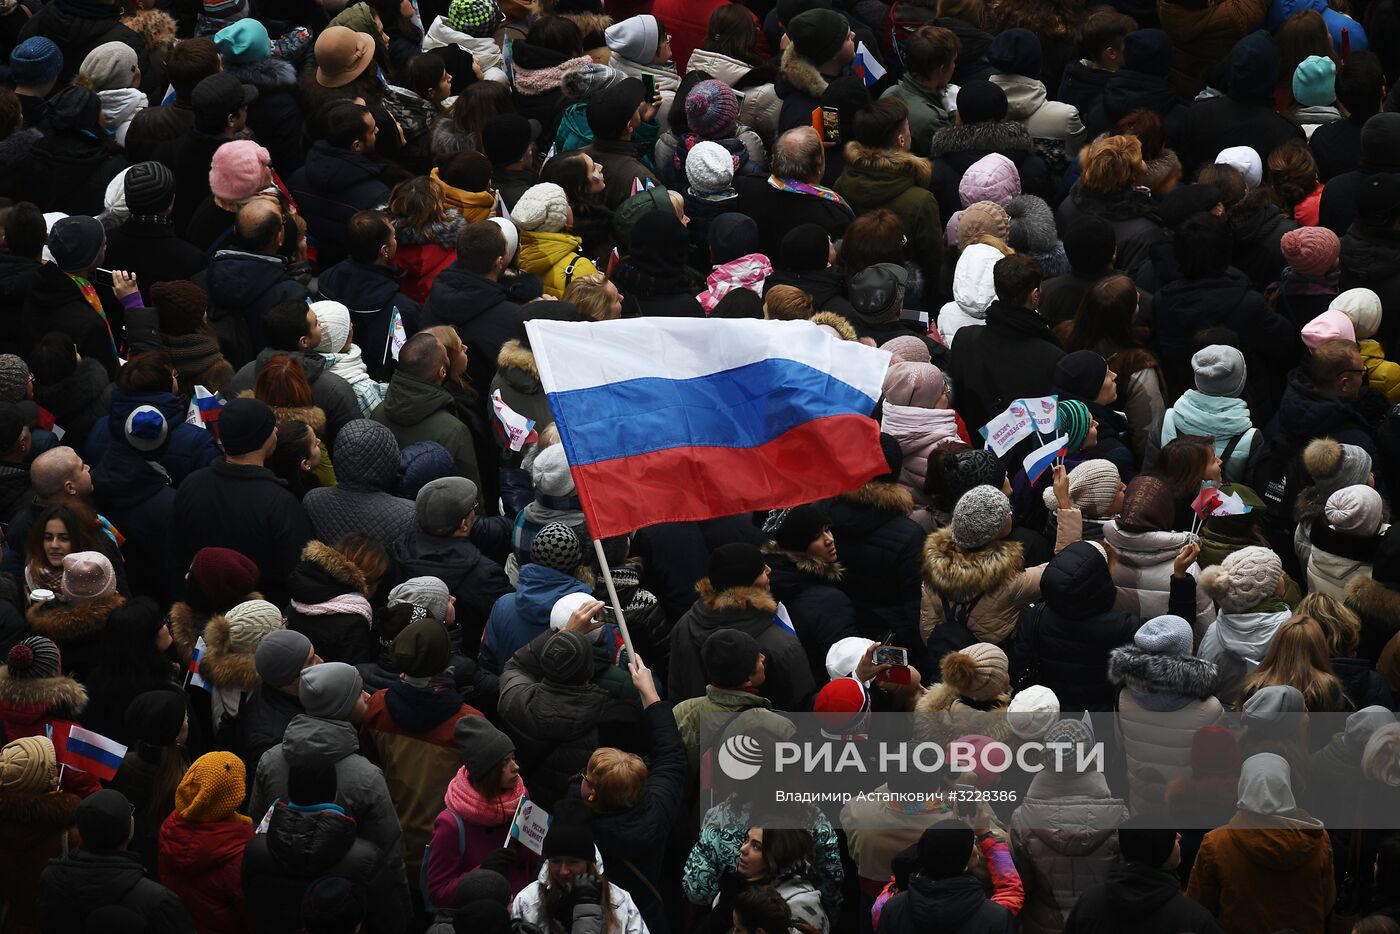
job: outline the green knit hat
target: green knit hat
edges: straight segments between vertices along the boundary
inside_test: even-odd
[[[1067,437],[1067,452],[1072,453],[1080,451],[1089,431],[1092,417],[1088,408],[1084,403],[1075,400],[1059,401],[1057,408],[1058,430]]]

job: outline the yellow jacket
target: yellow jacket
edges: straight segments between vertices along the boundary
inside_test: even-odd
[[[581,237],[562,232],[556,233],[521,231],[518,258],[518,265],[521,270],[538,276],[542,280],[545,293],[560,299],[571,280],[598,272],[595,264],[581,253]]]
[[[1386,359],[1384,350],[1377,340],[1363,340],[1359,342],[1363,364],[1366,369],[1370,386],[1383,393],[1392,404],[1400,403],[1400,365]]]
[[[431,171],[431,177],[441,185],[444,191],[445,206],[450,209],[455,207],[470,222],[475,223],[486,219],[495,213],[496,203],[496,192],[489,190],[482,192],[469,192],[449,185],[439,175],[438,169],[434,167]]]

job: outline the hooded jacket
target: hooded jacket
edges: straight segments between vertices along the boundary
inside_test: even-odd
[[[332,613],[313,612],[342,597],[365,597],[368,589],[363,571],[350,560],[330,546],[314,540],[307,543],[296,566],[287,577],[285,584],[293,602],[286,610],[286,628],[302,633],[310,640],[323,661],[353,664],[372,660],[375,656],[370,630],[370,620],[348,609]]]
[[[1023,934],[1060,934],[1069,911],[1086,890],[1103,881],[1118,858],[1117,826],[1129,815],[1123,800],[1113,796],[1101,772],[1077,774],[1044,770],[1035,776],[1023,801],[1010,817],[1011,847],[1028,894],[1019,920]],[[1078,709],[1076,705],[1061,698],[1067,709]]]
[[[100,360],[85,358],[79,361],[75,370],[57,382],[35,385],[34,401],[52,414],[56,425],[64,430],[64,440],[69,441],[75,450],[83,450],[96,424],[109,408],[113,388]],[[88,312],[96,320],[96,315],[89,307]]]
[[[209,297],[209,319],[216,329],[224,355],[237,367],[250,360],[266,345],[261,320],[263,313],[274,304],[285,301],[305,300],[309,298],[306,286],[291,277],[286,259],[278,257],[223,248],[214,254],[207,268],[205,282]]]
[[[113,134],[118,145],[123,145],[131,121],[136,114],[148,105],[148,98],[139,88],[128,87],[97,91],[104,116],[104,127]]]
[[[1130,929],[1141,934],[1225,934],[1224,930],[1207,910],[1181,893],[1179,876],[1175,873],[1142,863],[1119,861],[1109,868],[1105,881],[1083,892],[1067,918],[1064,929],[1065,934],[1107,934]]]
[[[253,835],[253,826],[247,819],[197,823],[188,821],[176,811],[168,816],[161,827],[159,842],[160,878],[180,900],[199,917],[198,929],[203,934],[241,934],[249,929],[241,873],[245,847]]]
[[[1110,74],[1097,104],[1084,116],[1090,139],[1110,130],[1121,119],[1134,109],[1143,108],[1158,114],[1164,122],[1167,145],[1174,149],[1180,145],[1185,129],[1186,115],[1188,111],[1168,77],[1123,68]]]
[[[722,628],[733,628],[748,634],[757,640],[766,659],[767,677],[760,691],[778,709],[793,711],[809,708],[816,688],[808,658],[800,640],[776,621],[777,602],[770,591],[745,585],[717,591],[705,577],[695,586],[700,598],[677,623],[671,633],[670,676],[668,693],[674,701],[704,696],[707,682],[701,659],[703,645],[710,634]]]
[[[761,81],[758,76],[762,75],[773,78],[772,68],[757,69],[741,61],[708,49],[697,48],[690,55],[685,67],[687,71],[703,71],[742,93],[739,122],[753,129],[764,141],[771,141],[776,137],[782,102],[776,93],[773,80]]]
[[[413,333],[436,322],[425,322],[419,304],[404,294],[398,280],[398,271],[392,268],[358,263],[350,258],[320,273],[317,283],[319,299],[340,301],[350,310],[354,324],[355,343],[359,347],[369,373],[376,381],[387,382],[396,363],[390,352],[389,338],[395,314],[401,320],[406,333]]]
[[[825,662],[828,649],[840,639],[860,634],[853,602],[840,588],[845,572],[841,564],[831,564],[801,552],[787,551],[771,541],[761,546],[770,569],[770,588],[774,597],[786,608],[806,653],[815,683],[821,684],[829,678]]]
[[[32,634],[46,636],[58,645],[66,674],[80,682],[85,682],[100,665],[102,643],[108,632],[108,619],[112,612],[126,601],[117,593],[108,596],[78,603],[71,603],[58,599],[31,605],[26,612],[25,616]]]
[[[151,460],[122,440],[111,445],[91,472],[94,505],[125,537],[122,556],[130,583],[138,593],[164,596],[174,568],[169,529],[172,523],[175,494],[169,475],[159,463]]]
[[[928,459],[939,447],[964,440],[965,434],[953,410],[919,406],[898,405],[886,399],[881,408],[881,431],[894,437],[899,443],[904,456],[899,481],[909,490],[917,506],[927,506],[930,502],[924,490],[928,468]]]
[[[1277,411],[1265,432],[1270,441],[1276,444],[1287,443],[1301,453],[1311,439],[1325,436],[1332,437],[1340,443],[1358,446],[1371,454],[1377,489],[1385,490],[1383,471],[1384,460],[1377,457],[1375,437],[1366,416],[1356,401],[1343,399],[1321,392],[1314,387],[1306,367],[1299,367],[1288,375],[1287,386],[1279,402]]]
[[[388,391],[383,402],[371,413],[370,418],[389,427],[402,449],[418,441],[435,441],[443,445],[452,455],[460,475],[470,479],[480,487],[481,476],[470,431],[455,415],[455,403],[451,395],[440,385],[424,381],[397,370],[390,380]]]
[[[500,565],[484,555],[467,538],[435,536],[416,528],[390,548],[397,570],[395,584],[419,576],[434,576],[443,581],[456,599],[457,618],[464,634],[464,641],[470,641],[467,636],[478,637],[483,630],[496,600],[513,589]]]
[[[393,439],[384,439],[383,446],[374,438],[373,448],[340,446],[335,450],[337,486],[313,489],[304,496],[303,505],[319,539],[326,542],[337,542],[352,532],[369,533],[388,548],[413,529],[414,521],[414,502],[396,495],[399,469],[399,447]]]
[[[434,283],[422,313],[423,328],[444,324],[455,327],[468,352],[468,375],[475,387],[490,386],[502,347],[519,333],[521,326],[519,315],[520,303],[539,297],[543,289],[537,277],[524,275],[492,280],[454,264],[443,269]]]
[[[106,135],[95,136],[73,127],[61,130],[46,129],[44,137],[34,142],[21,162],[20,174],[27,180],[23,195],[51,211],[96,216],[103,211],[106,188],[114,177],[129,165],[128,160],[119,146]],[[56,109],[50,103],[45,122],[55,119]]]
[[[195,925],[187,909],[171,890],[145,877],[139,856],[125,850],[98,852],[80,847],[52,862],[43,872],[39,890],[40,930],[48,934],[66,934],[84,929],[85,919],[99,908],[118,905],[133,911],[142,918],[149,932],[164,934],[194,934]]]
[[[964,327],[985,325],[987,310],[996,299],[992,268],[1003,256],[1000,250],[987,244],[973,244],[961,253],[955,267],[952,287],[953,301],[944,304],[937,318],[938,329],[947,347],[952,348],[955,334]]]
[[[1325,520],[1313,522],[1310,532],[1311,546],[1307,552],[1306,573],[1309,592],[1326,594],[1340,600],[1345,596],[1349,581],[1358,576],[1368,579],[1371,575],[1374,558],[1382,537],[1389,525],[1383,522],[1376,534],[1367,536],[1341,533],[1333,529]]]
[[[1150,619],[1169,612],[1169,600],[1174,559],[1180,548],[1193,538],[1189,533],[1168,530],[1135,532],[1120,528],[1117,520],[1111,520],[1104,525],[1104,541],[1116,550],[1118,559],[1113,569],[1113,578],[1118,590],[1117,608],[1143,619]],[[1207,629],[1216,618],[1215,609],[1209,597],[1198,588],[1195,601],[1195,614],[1186,618],[1193,623],[1194,640],[1199,643]],[[1194,578],[1200,571],[1194,564],[1187,570]]]
[[[1379,295],[1384,308],[1394,307],[1392,303],[1400,300],[1400,244],[1400,237],[1357,221],[1343,234],[1340,267],[1339,288],[1343,290],[1361,287],[1372,289]],[[1384,344],[1393,343],[1397,334],[1397,324],[1383,318],[1380,332],[1375,337]]]
[[[1231,146],[1249,146],[1259,153],[1270,153],[1280,145],[1295,139],[1305,142],[1306,136],[1299,124],[1275,112],[1272,86],[1236,90],[1233,86],[1229,94],[1198,102],[1188,107],[1180,154],[1184,170],[1192,174],[1199,166],[1211,163],[1220,151]],[[1232,63],[1237,55],[1255,56],[1259,51],[1256,47],[1242,52],[1232,52]],[[1212,11],[1232,4],[1222,3],[1209,8],[1201,19],[1208,19]],[[1180,61],[1180,52],[1177,48],[1175,61]],[[1260,62],[1260,70],[1267,66]]]
[[[582,238],[565,232],[522,231],[519,235],[520,242],[517,260],[520,270],[541,278],[545,294],[561,299],[565,290],[574,279],[592,274],[598,271],[593,262],[582,254]]]
[[[141,56],[147,51],[142,37],[120,21],[120,10],[98,0],[57,0],[52,3],[38,6],[35,13],[19,31],[18,42],[37,35],[49,38],[58,46],[63,56],[63,68],[60,72],[57,86],[62,87],[76,74],[86,56],[97,46],[110,41],[120,41],[130,46]]]
[[[833,184],[858,215],[881,207],[890,210],[901,220],[906,238],[906,254],[918,263],[928,277],[936,277],[943,258],[943,228],[937,200],[927,189],[932,179],[932,167],[928,160],[908,152],[864,146],[856,141],[845,146],[846,168]]]
[[[502,346],[497,357],[497,372],[489,384],[492,395],[499,390],[503,400],[511,409],[536,422],[536,431],[542,431],[553,423],[553,415],[544,393],[539,373],[532,350],[520,340],[510,339]]]
[[[1062,229],[1066,229],[1078,216],[1089,215],[1101,217],[1113,226],[1116,246],[1115,267],[1133,276],[1148,262],[1152,248],[1168,239],[1157,214],[1157,206],[1147,195],[1132,189],[1113,192],[1100,192],[1084,188],[1082,184],[1075,184],[1067,198],[1060,203],[1057,215]]]
[[[304,120],[300,109],[297,70],[292,62],[279,57],[269,57],[260,61],[239,63],[226,61],[224,70],[259,90],[258,99],[248,106],[247,125],[261,145],[268,149],[272,162],[284,178],[302,166],[304,155],[302,135]]]
[[[1164,413],[1159,444],[1164,445],[1180,435],[1203,434],[1213,436],[1216,456],[1222,456],[1225,450],[1235,438],[1239,439],[1228,463],[1222,465],[1222,477],[1228,482],[1249,482],[1244,472],[1251,452],[1261,432],[1253,426],[1248,405],[1243,399],[1237,397],[1208,395],[1193,388],[1185,391],[1171,408]]]
[[[0,668],[0,726],[7,741],[33,736],[46,735],[76,721],[87,709],[88,697],[86,689],[70,675],[63,674],[50,678],[17,679],[10,677],[7,669]],[[95,777],[75,769],[65,769],[60,787],[65,792],[85,797],[102,787]]]
[[[432,285],[441,272],[456,261],[456,238],[467,221],[449,205],[443,220],[432,222],[425,234],[405,224],[402,218],[390,216],[397,232],[398,246],[392,260],[394,267],[400,271],[399,288],[411,299],[421,305],[428,298]]]
[[[1383,650],[1396,632],[1395,620],[1400,617],[1400,592],[1369,577],[1358,577],[1348,582],[1344,599],[1345,605],[1358,615],[1361,621],[1361,637],[1356,657],[1377,661],[1381,659]],[[1390,683],[1392,690],[1400,689],[1400,680]]]
[[[1009,909],[987,898],[982,882],[975,876],[964,874],[934,881],[918,874],[911,877],[909,889],[889,900],[882,908],[876,934],[914,934],[925,931],[938,931],[953,934],[1012,934],[1016,929],[1016,918]]]
[[[307,153],[304,165],[291,176],[288,186],[307,224],[309,236],[316,240],[319,261],[328,266],[345,258],[345,233],[349,220],[357,211],[381,208],[388,202],[389,188],[381,179],[382,168],[365,155],[335,146],[324,140],[318,140]]]
[[[1219,671],[1216,694],[1228,706],[1236,701],[1240,687],[1252,667],[1249,663],[1258,664],[1263,658],[1274,634],[1293,614],[1286,607],[1282,610],[1241,613],[1220,612],[1199,643],[1198,653],[1201,658],[1215,663]]]
[[[1005,92],[1008,102],[1008,118],[1023,124],[1036,144],[1038,151],[1053,165],[1066,164],[1073,159],[1086,140],[1086,135],[1079,111],[1071,104],[1049,100],[1044,82],[1035,78],[1012,74],[997,73],[990,76],[989,80]]]
[[[591,593],[591,588],[581,580],[540,564],[528,563],[520,567],[515,593],[504,594],[492,608],[481,647],[480,664],[486,670],[499,675],[518,649],[550,630],[550,615],[555,602],[570,593]]]
[[[812,63],[797,53],[796,47],[790,44],[781,54],[779,64],[779,73],[774,85],[777,96],[782,101],[777,130],[779,134],[798,126],[810,125],[812,111],[821,105],[821,99],[831,79],[821,73],[819,67],[822,63]]]

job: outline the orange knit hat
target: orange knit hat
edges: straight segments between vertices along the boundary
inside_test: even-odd
[[[250,818],[237,813],[237,808],[244,802],[246,771],[241,759],[229,752],[212,752],[202,756],[190,766],[177,788],[175,797],[176,811],[186,820],[193,823],[229,822],[251,823]]]

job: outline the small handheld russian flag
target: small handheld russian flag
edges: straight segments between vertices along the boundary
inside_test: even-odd
[[[866,86],[873,86],[886,75],[886,70],[865,46],[861,41],[857,46],[856,54],[852,64],[852,71],[861,77]]]
[[[58,761],[71,768],[90,773],[102,781],[111,781],[116,775],[127,751],[127,747],[113,740],[75,724],[66,724],[55,728],[51,737],[55,747]]]

